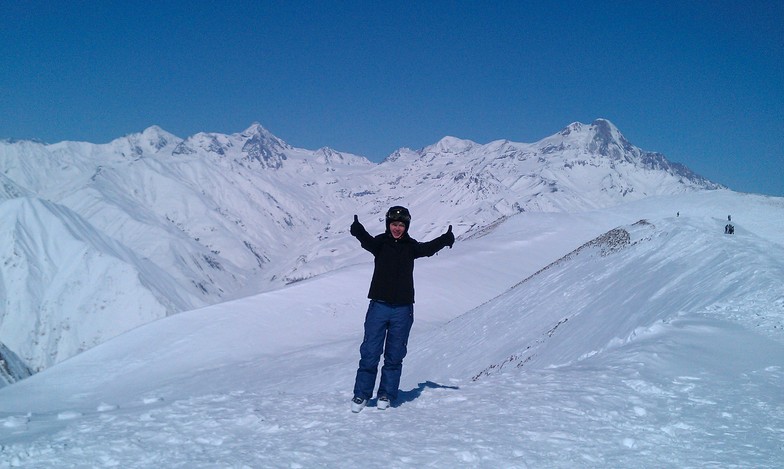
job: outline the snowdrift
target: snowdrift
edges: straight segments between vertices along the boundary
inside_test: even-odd
[[[722,221],[714,218],[673,218],[653,221],[642,220],[632,225],[615,229],[586,244],[525,280],[508,292],[461,316],[427,339],[427,345],[418,351],[407,367],[436,381],[469,376],[476,380],[509,368],[543,368],[564,366],[621,346],[638,337],[652,333],[682,316],[705,315],[738,322],[746,327],[778,340],[784,339],[783,288],[780,280],[784,277],[784,249],[746,232],[733,236],[722,235]],[[732,311],[748,311],[741,315]]]

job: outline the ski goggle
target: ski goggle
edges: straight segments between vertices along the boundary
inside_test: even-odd
[[[387,212],[386,217],[389,220],[393,221],[397,221],[410,222],[411,218],[410,214],[407,209],[400,207],[393,207]]]

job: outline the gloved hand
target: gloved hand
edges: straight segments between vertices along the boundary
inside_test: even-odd
[[[365,231],[363,225],[359,222],[358,217],[355,213],[353,222],[351,225],[350,229],[350,233],[351,235],[356,237],[357,236],[364,231]]]
[[[442,235],[444,242],[445,245],[447,246],[451,249],[453,245],[455,240],[455,236],[452,232],[452,225],[450,224],[446,233]]]

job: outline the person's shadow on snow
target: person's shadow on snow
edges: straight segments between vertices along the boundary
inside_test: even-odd
[[[429,381],[423,383],[419,383],[417,387],[409,391],[399,391],[394,407],[397,407],[405,403],[410,402],[418,398],[426,388],[434,388],[451,389],[458,390],[459,386],[451,386],[443,385]]]

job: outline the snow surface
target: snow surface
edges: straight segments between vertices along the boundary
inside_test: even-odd
[[[389,410],[376,410],[374,401],[358,415],[349,411],[372,259],[273,291],[178,314],[141,326],[20,382],[0,389],[0,467],[247,468],[272,467],[722,467],[784,467],[784,260],[784,199],[712,191],[641,200],[609,209],[580,213],[522,213],[431,258],[417,261],[415,322],[404,367],[399,401]],[[727,214],[732,214],[736,234],[724,235]]]

